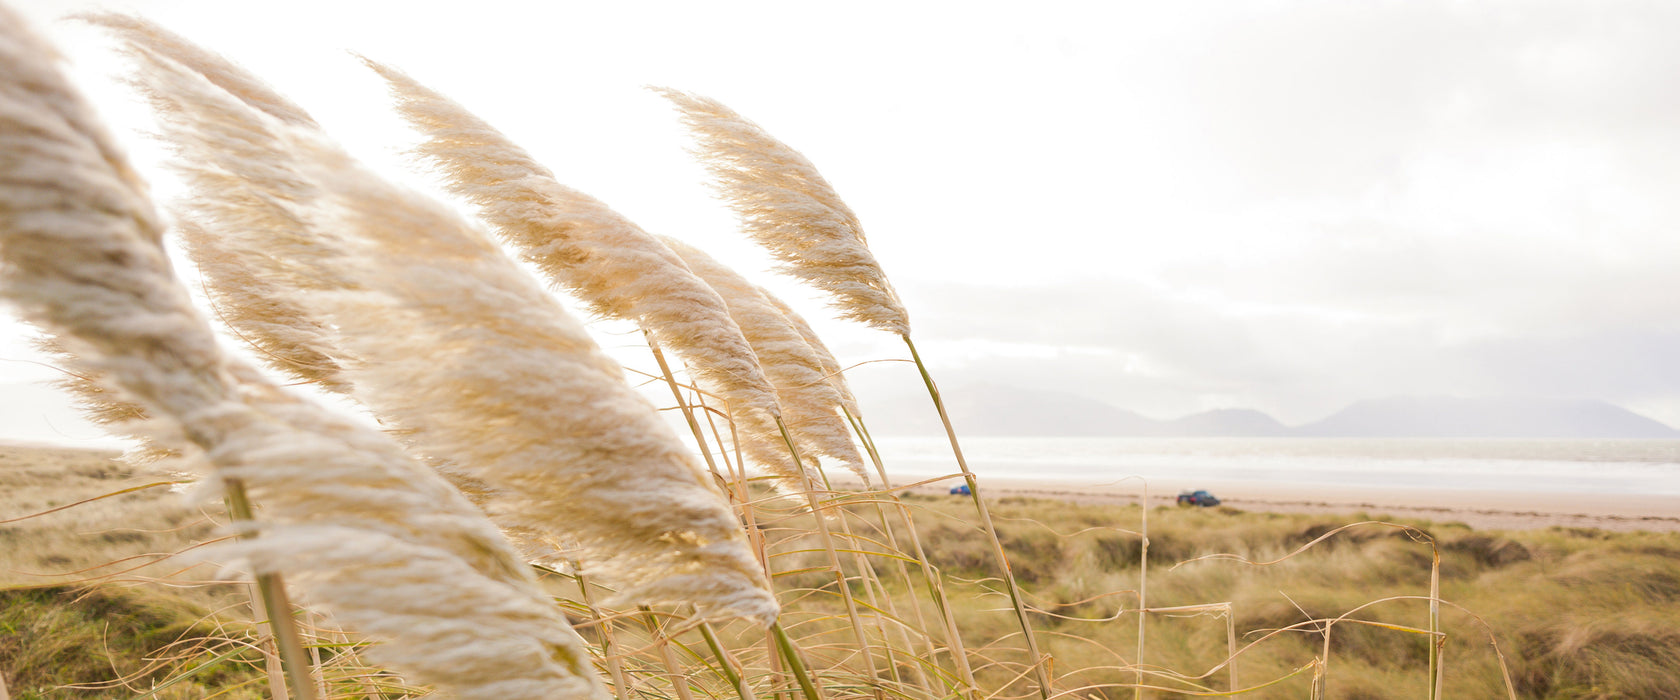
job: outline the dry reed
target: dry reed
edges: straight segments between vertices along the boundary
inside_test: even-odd
[[[425,137],[413,154],[443,175],[445,188],[472,204],[495,233],[556,284],[568,290],[599,316],[636,322],[649,336],[652,347],[672,350],[683,362],[698,387],[721,398],[755,461],[777,473],[790,474],[792,467],[775,427],[782,410],[755,354],[718,293],[696,276],[666,245],[599,200],[560,183],[550,170],[517,144],[454,101],[394,69],[372,61],[364,61],[388,82],[399,114]]]
[[[265,507],[260,537],[221,547],[222,554],[244,556],[255,570],[296,572],[310,598],[382,643],[376,653],[389,664],[463,698],[602,697],[581,643],[493,526],[446,484],[410,460],[387,438],[282,392],[221,353],[207,323],[194,311],[162,248],[162,226],[140,182],[89,109],[53,66],[57,54],[23,27],[20,17],[0,6],[0,264],[5,274],[3,293],[32,322],[58,333],[66,348],[159,417],[174,421],[225,483],[246,483]]]
[[[704,615],[774,618],[776,606],[730,510],[653,408],[624,383],[621,368],[602,353],[581,325],[481,231],[433,200],[386,182],[344,153],[313,126],[280,122],[172,59],[146,33],[122,32],[141,68],[136,77],[164,117],[166,137],[184,157],[224,176],[202,181],[183,208],[206,225],[253,220],[281,201],[290,215],[267,218],[284,231],[235,224],[216,230],[229,240],[226,264],[263,278],[334,335],[322,350],[350,376],[355,397],[402,435],[415,452],[447,462],[485,485],[485,508],[504,528],[576,549],[588,569],[617,589],[619,601],[695,604]],[[263,247],[268,236],[301,243],[270,252]],[[224,285],[213,265],[205,269],[213,285]]]
[[[910,351],[943,424],[959,468],[968,483],[977,512],[988,535],[1026,644],[1041,698],[1050,699],[1050,676],[1030,625],[1020,591],[974,475],[969,469],[937,388],[912,340],[906,311],[870,250],[857,218],[809,160],[759,127],[715,100],[668,89],[656,89],[675,104],[697,141],[695,153],[713,175],[713,187],[740,218],[743,231],[783,263],[781,270],[833,295],[832,305],[845,317],[899,335]]]

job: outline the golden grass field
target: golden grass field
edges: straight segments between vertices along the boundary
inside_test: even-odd
[[[1680,534],[1562,527],[1501,531],[1411,519],[1344,529],[1281,562],[1262,566],[1208,555],[1235,555],[1258,563],[1283,558],[1343,526],[1385,516],[1151,507],[1147,558],[1140,547],[1143,512],[1136,505],[1080,504],[1058,499],[1005,496],[992,500],[992,512],[1045,651],[1052,655],[1057,689],[1074,697],[1131,698],[1142,667],[1144,685],[1188,689],[1190,676],[1212,690],[1252,686],[1279,681],[1246,697],[1310,697],[1314,660],[1328,648],[1326,697],[1362,699],[1427,697],[1427,637],[1401,628],[1426,629],[1432,556],[1438,550],[1445,698],[1504,698],[1506,680],[1521,698],[1680,698]],[[106,452],[15,446],[0,448],[0,531],[0,667],[13,698],[130,698],[183,675],[155,698],[269,697],[262,655],[246,646],[254,633],[244,585],[220,583],[217,568],[166,556],[211,538],[218,508],[195,509],[168,487],[148,488],[24,519],[17,518],[166,478],[137,474]],[[1017,628],[990,567],[990,548],[965,500],[937,494],[907,494],[929,555],[943,572],[981,685],[1024,696],[1009,662],[1019,655]],[[776,586],[785,595],[816,596],[824,574],[796,563],[815,554],[781,543]],[[842,626],[819,616],[786,620],[817,662],[847,646]],[[599,645],[604,630],[569,583],[552,586],[587,639]],[[626,656],[652,643],[643,621],[623,616],[605,624]],[[339,697],[402,697],[397,679],[365,674],[359,690],[338,692]],[[759,523],[769,539],[809,537],[799,515]],[[728,644],[744,657],[764,651],[743,626],[722,630]],[[636,696],[669,697],[663,678],[632,675]],[[691,629],[673,635],[681,654],[703,646]],[[871,526],[868,508],[854,508],[851,526],[862,538]],[[316,656],[341,657],[342,642],[317,642]],[[1139,651],[1138,592],[1149,609]],[[367,671],[339,667],[340,682]],[[1144,697],[1190,697],[1159,689]],[[889,580],[882,593],[907,599]],[[717,688],[695,679],[696,694]]]

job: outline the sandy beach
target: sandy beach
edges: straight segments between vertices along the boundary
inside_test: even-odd
[[[1192,485],[1213,492],[1226,505],[1245,511],[1311,513],[1353,516],[1413,518],[1442,522],[1460,522],[1478,529],[1540,529],[1557,526],[1626,531],[1680,531],[1680,498],[1667,496],[1586,494],[1526,491],[1516,488],[1501,490],[1410,489],[1377,487],[1356,487],[1203,480]],[[1086,504],[1136,504],[1143,486],[1136,478],[1107,484],[981,476],[982,490],[991,498],[1014,496],[1057,499]],[[0,471],[29,470],[47,474],[74,464],[100,463],[117,455],[115,451],[0,441]],[[893,482],[913,493],[937,495],[962,482],[958,477],[897,474]],[[1150,484],[1149,501],[1160,506],[1175,503],[1177,484]],[[856,489],[841,482],[836,486]]]
[[[1438,522],[1460,522],[1477,529],[1542,529],[1554,526],[1592,528],[1619,531],[1680,531],[1680,497],[1579,494],[1547,492],[1471,490],[1332,487],[1288,484],[1282,485],[1235,482],[1198,482],[1194,487],[1212,491],[1224,504],[1244,511],[1310,513],[1425,519]],[[1114,483],[1080,484],[1059,481],[982,477],[981,488],[991,498],[1014,496],[1058,499],[1085,504],[1136,504],[1143,486],[1135,480]],[[947,478],[913,487],[914,493],[941,494],[962,481],[958,478]],[[1150,503],[1169,506],[1176,502],[1177,488],[1149,487]]]

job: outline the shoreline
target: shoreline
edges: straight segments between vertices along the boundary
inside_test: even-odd
[[[1152,506],[1173,506],[1180,487],[1211,490],[1226,505],[1243,511],[1320,514],[1350,518],[1361,514],[1369,518],[1409,518],[1442,523],[1462,523],[1478,530],[1538,530],[1552,527],[1591,528],[1613,531],[1680,532],[1680,495],[1576,493],[1507,489],[1498,490],[1436,489],[1203,479],[1191,483],[1160,480],[1147,485]],[[1089,505],[1136,505],[1145,482],[1136,478],[1100,483],[978,475],[982,491],[991,499],[1014,496],[1049,499]],[[108,459],[121,453],[118,449],[0,440],[0,463],[11,462],[19,468],[48,455],[74,459],[85,458]],[[898,490],[930,496],[946,495],[950,487],[963,482],[959,474],[893,474]],[[840,488],[855,489],[861,486],[850,476],[831,475]]]
[[[1223,505],[1250,512],[1307,513],[1353,516],[1412,518],[1442,523],[1462,523],[1478,530],[1534,530],[1554,527],[1594,528],[1612,531],[1680,532],[1680,497],[1661,495],[1623,495],[1504,490],[1499,491],[1404,488],[1202,480],[1193,487],[1208,490],[1221,499]],[[1106,483],[1084,483],[1052,480],[981,476],[980,487],[989,499],[1013,496],[1059,500],[1086,505],[1136,505],[1143,485],[1137,480]],[[926,482],[905,490],[924,495],[941,495],[963,480],[956,476],[900,475],[894,483]],[[1148,497],[1152,505],[1174,505],[1178,489],[1151,484]]]

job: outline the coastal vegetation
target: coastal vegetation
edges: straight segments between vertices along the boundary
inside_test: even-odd
[[[133,65],[130,83],[153,109],[185,193],[165,215],[43,42],[0,7],[0,293],[49,338],[43,343],[90,414],[141,447],[125,456],[7,448],[0,656],[8,696],[34,697],[518,698],[876,698],[976,700],[1302,694],[1311,697],[1660,697],[1670,683],[1677,548],[1673,536],[1568,530],[1486,534],[1458,524],[1140,506],[1099,508],[991,495],[967,464],[938,387],[913,341],[909,316],[866,244],[860,222],[805,157],[718,101],[662,89],[691,131],[716,191],[789,275],[829,294],[838,315],[902,339],[946,435],[962,496],[930,495],[892,479],[838,362],[795,310],[689,243],[648,233],[553,173],[467,109],[390,66],[364,60],[390,86],[399,115],[422,134],[415,158],[477,214],[386,179],[345,152],[308,113],[235,64],[141,18],[100,13],[79,18],[109,31]],[[563,290],[598,316],[638,324],[672,405],[639,391],[550,290]],[[189,293],[164,242],[174,238],[201,274],[205,301]],[[364,413],[357,418],[325,406],[328,394]],[[678,411],[689,434],[672,431],[663,409]],[[231,353],[208,318],[244,347]]]
[[[1208,677],[1201,683],[1222,693],[1233,669],[1241,686],[1288,677],[1253,697],[1308,697],[1312,671],[1288,676],[1324,652],[1323,621],[1381,599],[1329,628],[1328,698],[1410,698],[1426,696],[1427,646],[1418,635],[1368,623],[1414,628],[1426,626],[1431,537],[1440,549],[1445,694],[1450,697],[1505,697],[1506,676],[1518,698],[1674,698],[1680,673],[1669,661],[1680,653],[1680,533],[1624,532],[1577,528],[1483,531],[1459,524],[1410,520],[1349,527],[1281,563],[1259,566],[1207,555],[1231,554],[1255,561],[1275,560],[1349,523],[1388,519],[1379,512],[1338,516],[1159,507],[1148,512],[1149,548],[1145,557],[1138,536],[1144,514],[1137,505],[1079,505],[1053,499],[1007,496],[994,502],[992,513],[1061,686],[1079,697],[1130,698],[1137,652],[1137,591],[1146,581],[1149,608],[1142,662],[1146,667]],[[2,526],[7,545],[0,566],[0,663],[14,698],[132,698],[177,678],[155,698],[266,698],[269,691],[246,585],[218,582],[215,568],[171,555],[211,535],[210,515],[189,508],[165,487],[154,486]],[[960,498],[921,488],[906,495],[931,558],[945,574],[958,621],[968,638],[994,642],[973,651],[977,658],[1007,655],[1013,622],[995,611],[1008,600],[997,588],[973,512]],[[0,493],[7,493],[4,513],[35,512],[149,482],[106,452],[9,446],[0,451]],[[350,678],[399,687],[395,679],[340,659],[328,667],[339,696],[356,696]],[[620,645],[647,643],[641,621],[618,619]],[[600,636],[601,623],[579,604],[570,617],[586,636]],[[822,585],[814,570],[789,570],[778,586]],[[699,631],[675,634],[685,656],[706,649]],[[833,620],[804,624],[798,633],[815,641],[832,634]],[[714,674],[692,680],[694,693],[728,694]],[[1005,666],[977,669],[981,683],[1009,685]],[[637,680],[638,693],[674,692],[652,673]],[[346,644],[324,640],[315,645],[331,661]],[[903,602],[916,594],[889,582],[886,591]],[[763,528],[769,534],[797,526],[796,519]],[[1240,653],[1223,669],[1233,639]],[[1161,690],[1150,697],[1191,697]]]

